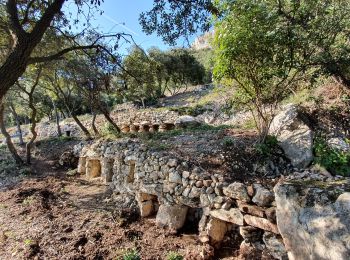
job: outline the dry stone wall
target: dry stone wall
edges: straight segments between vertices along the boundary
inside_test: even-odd
[[[170,157],[164,152],[151,151],[143,144],[138,141],[127,139],[118,141],[106,142],[99,141],[83,148],[80,153],[78,172],[93,180],[101,180],[112,185],[115,192],[121,194],[133,197],[137,200],[141,216],[145,217],[156,214],[156,222],[159,226],[177,230],[183,226],[190,209],[197,209],[199,221],[198,227],[199,239],[203,242],[208,242],[215,246],[219,246],[226,233],[235,228],[242,236],[245,242],[249,243],[255,240],[261,240],[265,232],[267,237],[280,241],[279,247],[283,249],[283,244],[276,224],[274,194],[262,185],[258,183],[248,186],[240,182],[228,183],[223,176],[217,174],[213,175],[198,167],[176,158]],[[285,252],[281,250],[280,254],[282,259]]]
[[[85,146],[81,146],[78,173],[85,174],[88,179],[99,180],[111,184],[116,194],[121,194],[123,198],[135,198],[142,217],[156,215],[156,222],[158,226],[176,230],[182,228],[187,219],[193,217],[198,219],[198,228],[199,240],[204,243],[208,243],[218,248],[228,232],[236,231],[243,239],[241,248],[252,246],[267,249],[275,259],[288,259],[285,243],[290,257],[292,252],[302,252],[297,248],[304,245],[297,243],[290,243],[293,239],[285,229],[293,229],[293,223],[298,223],[289,216],[287,211],[282,212],[288,203],[285,199],[285,195],[281,190],[282,180],[275,189],[276,194],[271,186],[269,187],[258,182],[249,185],[241,182],[228,182],[224,176],[217,174],[212,174],[197,166],[177,158],[171,157],[165,152],[154,151],[135,139],[123,139],[116,141],[106,142],[101,140]],[[345,182],[349,184],[348,178],[327,176],[310,171],[305,170],[293,174],[287,178],[287,182],[296,180],[334,182]],[[349,241],[343,241],[339,238],[344,250],[343,256],[347,256],[349,252]],[[338,221],[339,215],[344,216],[347,212],[333,214],[329,222]],[[336,195],[346,194],[346,186],[336,190]],[[347,200],[341,202],[345,205],[350,204],[349,195],[343,195]],[[280,205],[277,210],[275,197]],[[298,194],[295,194],[292,198],[298,200]],[[319,227],[321,233],[326,231]],[[301,205],[309,202],[305,200]],[[314,233],[308,236],[314,237]],[[288,222],[287,227],[283,224]],[[305,233],[310,234],[307,229]],[[276,209],[278,213],[276,219]],[[347,235],[343,237],[349,239]],[[348,210],[348,206],[344,207]]]

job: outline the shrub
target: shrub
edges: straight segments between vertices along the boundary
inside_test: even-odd
[[[135,249],[130,249],[128,250],[123,254],[122,259],[125,260],[141,260],[141,258],[138,251]]]
[[[176,252],[170,251],[167,255],[166,259],[169,260],[182,260],[183,258],[184,257],[180,254]]]
[[[256,145],[256,150],[262,155],[268,157],[273,154],[273,153],[276,149],[278,146],[278,142],[276,137],[268,135],[264,140],[265,141]]]
[[[327,143],[324,138],[316,137],[314,143],[314,149],[315,159],[314,161],[324,167],[333,174],[339,174],[345,176],[349,176],[350,172],[350,153],[341,151],[337,149],[330,147]]]
[[[102,128],[101,131],[102,136],[111,136],[120,137],[120,133],[118,133],[112,124],[108,122],[106,122]]]

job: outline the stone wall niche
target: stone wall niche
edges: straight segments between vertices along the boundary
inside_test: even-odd
[[[101,176],[101,164],[99,159],[95,158],[90,158],[86,160],[86,177],[89,179],[99,177]]]
[[[128,174],[126,180],[127,184],[131,184],[134,183],[135,177],[135,168],[136,162],[134,161],[129,161],[129,167]]]
[[[102,178],[105,183],[108,183],[112,181],[113,173],[113,171],[114,159],[110,158],[103,158],[101,161],[101,174]]]
[[[137,200],[140,211],[141,218],[142,217],[147,217],[152,215],[156,213],[158,209],[159,206],[157,196],[145,193],[138,193],[136,196],[136,200]]]

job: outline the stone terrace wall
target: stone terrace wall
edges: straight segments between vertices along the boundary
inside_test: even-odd
[[[124,199],[135,198],[142,217],[156,215],[156,222],[158,226],[176,230],[182,228],[186,220],[198,218],[199,240],[218,248],[229,232],[238,232],[244,238],[240,248],[254,247],[266,249],[275,259],[320,259],[316,256],[325,255],[325,259],[333,259],[334,255],[339,259],[347,259],[350,254],[350,224],[348,219],[350,200],[350,183],[349,178],[318,173],[313,170],[305,170],[291,174],[285,180],[281,179],[275,187],[268,187],[257,182],[249,185],[239,182],[228,183],[223,175],[211,173],[178,158],[171,157],[167,153],[150,150],[145,145],[134,139],[123,139],[118,141],[108,142],[98,141],[83,147],[80,151],[78,172],[93,180],[100,180],[111,184],[116,194],[121,194]],[[329,230],[340,235],[334,238],[329,236]],[[325,248],[332,248],[332,251],[326,252]],[[323,209],[327,209],[327,214],[323,214]],[[309,245],[306,251],[305,245]]]
[[[97,142],[83,148],[80,154],[78,172],[85,175],[90,179],[100,179],[107,183],[111,183],[116,193],[134,196],[138,203],[142,217],[157,214],[156,221],[159,226],[167,227],[175,230],[179,229],[184,225],[188,212],[196,210],[199,218],[198,231],[201,242],[208,242],[215,246],[219,246],[224,237],[226,232],[236,228],[244,239],[244,243],[249,243],[262,239],[273,254],[279,259],[286,254],[276,223],[274,193],[259,183],[247,186],[241,182],[227,183],[224,177],[217,174],[213,175],[194,165],[190,165],[186,162],[178,159],[169,157],[166,153],[148,150],[146,146],[137,141],[133,141],[129,139],[119,141],[107,142]]]

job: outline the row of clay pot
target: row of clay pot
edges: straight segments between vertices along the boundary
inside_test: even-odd
[[[157,132],[163,132],[175,129],[175,124],[171,123],[163,123],[161,124],[138,124],[122,125],[121,128],[122,133],[135,133],[152,132],[150,133]]]

